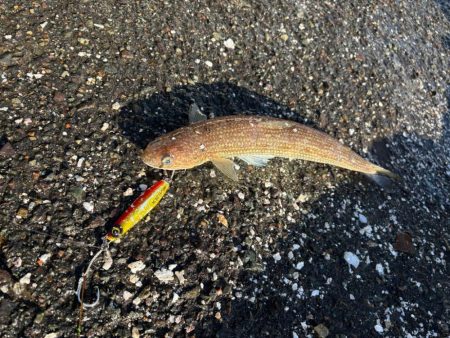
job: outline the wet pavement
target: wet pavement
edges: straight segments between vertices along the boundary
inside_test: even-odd
[[[450,8],[446,1],[391,2],[289,1],[232,1],[228,2],[90,1],[0,2],[0,333],[2,337],[75,337],[79,310],[74,290],[81,274],[100,243],[106,227],[147,187],[164,175],[144,165],[138,156],[149,140],[188,123],[187,111],[194,101],[209,118],[233,114],[270,115],[298,121],[327,132],[367,158],[402,176],[401,184],[386,192],[359,174],[320,164],[274,159],[264,168],[252,168],[240,162],[240,182],[230,182],[209,164],[176,174],[170,191],[158,207],[122,241],[111,246],[113,266],[105,271],[99,261],[90,284],[100,286],[100,305],[84,312],[83,337],[155,336],[238,337],[352,337],[361,336],[444,337],[449,335],[450,309],[449,259],[450,255],[450,129],[449,96]]]

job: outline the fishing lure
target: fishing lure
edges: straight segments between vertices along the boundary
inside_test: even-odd
[[[125,235],[130,230],[152,210],[158,204],[169,189],[169,183],[165,180],[160,180],[148,189],[137,198],[115,222],[110,232],[106,235],[106,239],[111,242],[119,239]]]
[[[96,300],[92,303],[87,303],[83,302],[83,298],[86,285],[86,281],[91,271],[93,263],[100,255],[103,252],[109,253],[109,244],[121,238],[137,224],[141,220],[156,206],[157,206],[168,190],[170,185],[167,180],[160,180],[149,188],[137,198],[115,222],[111,230],[104,238],[103,243],[99,251],[94,255],[89,264],[88,267],[79,280],[76,292],[77,298],[81,305],[80,308],[80,317],[78,329],[80,333],[82,320],[83,308],[95,307],[98,304],[100,295],[98,287],[96,287]]]

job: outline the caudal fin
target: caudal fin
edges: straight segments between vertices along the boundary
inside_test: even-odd
[[[381,187],[385,189],[393,188],[392,187],[395,182],[399,181],[400,180],[400,176],[390,171],[380,167],[376,172],[375,174],[367,174],[365,175]]]

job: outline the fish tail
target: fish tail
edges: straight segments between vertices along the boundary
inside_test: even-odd
[[[398,182],[400,180],[400,176],[388,170],[381,167],[377,167],[375,173],[367,174],[365,175],[377,184],[383,188],[388,189],[392,187],[394,182]]]

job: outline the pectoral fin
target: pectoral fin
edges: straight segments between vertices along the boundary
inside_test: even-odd
[[[189,112],[189,121],[191,124],[197,122],[202,121],[207,119],[207,116],[201,112],[197,104],[196,103],[192,103],[194,104],[191,104]]]
[[[225,175],[229,178],[235,181],[238,181],[238,176],[235,168],[234,163],[232,160],[224,158],[217,158],[210,161],[217,167],[218,171],[219,170]]]

